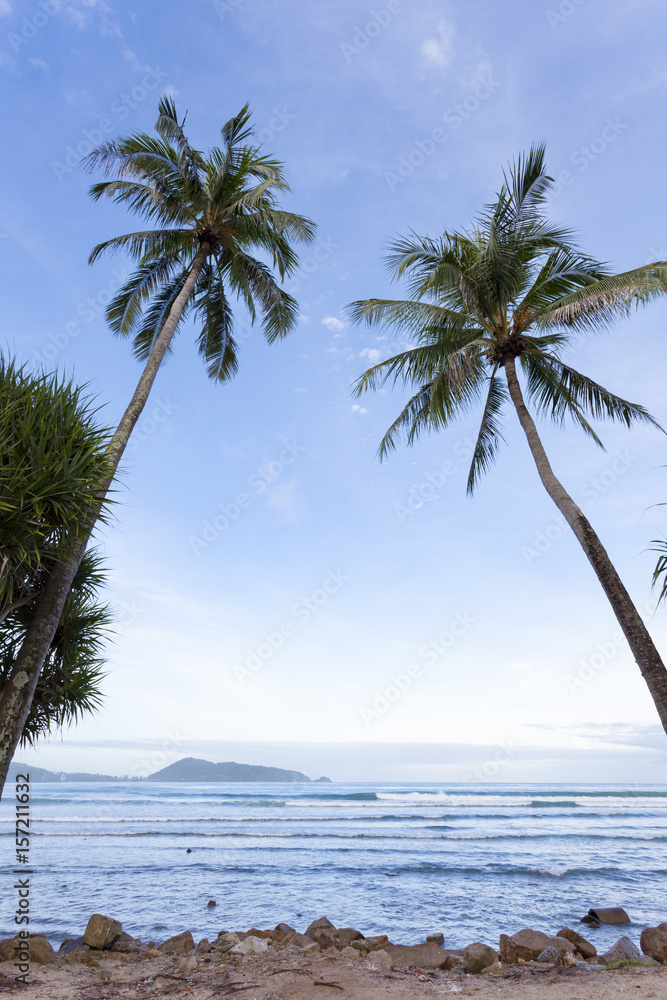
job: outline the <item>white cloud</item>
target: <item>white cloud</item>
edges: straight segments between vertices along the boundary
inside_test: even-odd
[[[362,415],[366,414],[368,411],[367,409],[362,407],[355,403],[352,407],[352,412],[354,412],[358,413]]]
[[[380,361],[381,355],[379,351],[375,349],[365,348],[367,349],[362,350],[360,356],[367,358],[371,365],[375,365]]]
[[[443,68],[449,64],[453,49],[454,31],[454,27],[443,19],[438,22],[437,29],[437,36],[426,39],[422,44],[421,49],[422,54],[425,58],[427,63]]]
[[[322,324],[332,331],[341,331],[345,329],[347,325],[345,322],[338,318],[333,316],[325,316],[322,320]]]
[[[12,7],[9,0],[0,0],[0,17],[6,17],[11,15],[12,11]]]
[[[44,72],[48,72],[48,64],[43,60],[39,58],[31,58],[30,61],[31,65],[35,68],[43,70]]]

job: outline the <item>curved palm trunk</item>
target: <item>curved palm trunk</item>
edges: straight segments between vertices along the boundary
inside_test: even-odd
[[[0,796],[32,702],[39,676],[57,629],[68,592],[85,551],[99,513],[133,429],[145,406],[158,371],[168,348],[185,305],[193,290],[209,251],[208,244],[203,244],[158,336],[152,348],[132,398],[116,429],[106,451],[107,473],[100,485],[100,503],[95,517],[81,536],[72,540],[69,550],[54,568],[41,597],[34,617],[0,697]]]
[[[667,733],[667,670],[641,618],[599,538],[581,510],[566,491],[554,474],[543,447],[534,422],[525,405],[517,376],[514,357],[505,360],[504,364],[510,396],[525,434],[541,480],[546,490],[572,529],[590,562],[605,592],[651,694],[663,726]]]

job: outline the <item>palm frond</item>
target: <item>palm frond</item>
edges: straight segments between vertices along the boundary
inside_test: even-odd
[[[473,454],[467,482],[467,494],[472,496],[478,482],[482,475],[486,473],[495,462],[500,445],[504,438],[501,431],[500,416],[503,406],[509,399],[508,393],[503,383],[497,376],[497,365],[489,376],[489,386],[479,431]]]

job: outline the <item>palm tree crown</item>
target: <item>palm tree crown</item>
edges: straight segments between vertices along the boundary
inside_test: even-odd
[[[269,343],[289,333],[297,318],[297,302],[277,284],[267,263],[248,252],[257,249],[277,268],[281,280],[299,264],[290,241],[309,241],[316,228],[308,219],[277,208],[277,195],[289,192],[281,164],[248,142],[252,134],[248,105],[222,127],[223,148],[213,148],[205,156],[187,140],[171,97],[160,100],[155,136],[138,134],[103,144],[86,158],[86,166],[115,176],[90,187],[94,200],[107,196],[160,227],[116,237],[96,246],[90,256],[91,263],[105,251],[126,250],[137,263],[136,270],[108,306],[107,318],[114,333],[133,337],[136,357],[146,360],[198,256],[205,258],[179,319],[193,313],[199,325],[198,348],[211,378],[223,382],[237,371],[237,355],[229,293],[233,293],[246,304],[253,322],[259,309]]]
[[[544,170],[544,146],[535,146],[509,170],[495,203],[485,209],[470,232],[446,232],[438,239],[405,238],[394,243],[386,262],[396,279],[407,275],[411,301],[370,299],[351,304],[352,319],[372,325],[388,324],[412,337],[416,345],[370,368],[356,383],[357,393],[376,388],[391,378],[419,387],[385,435],[380,446],[381,458],[396,446],[397,435],[404,430],[411,445],[423,430],[446,427],[456,417],[484,399],[482,418],[468,480],[468,492],[472,494],[479,478],[495,460],[502,437],[501,410],[509,398],[506,382],[498,376],[508,359],[519,358],[528,397],[536,410],[560,424],[568,414],[601,447],[601,442],[587,418],[606,417],[629,425],[636,420],[656,423],[643,407],[620,398],[566,364],[561,355],[573,334],[606,326],[614,317],[667,290],[667,265],[661,262],[613,276],[604,265],[581,253],[572,241],[571,233],[548,222],[543,215],[545,195],[552,181]]]

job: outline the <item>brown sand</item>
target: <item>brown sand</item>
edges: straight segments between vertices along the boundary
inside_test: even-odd
[[[533,970],[512,966],[500,975],[467,975],[459,970],[430,972],[394,968],[389,972],[372,971],[365,959],[331,958],[277,952],[237,959],[216,958],[207,963],[200,958],[197,969],[187,974],[177,972],[179,958],[164,956],[136,960],[135,956],[109,953],[92,958],[93,965],[61,958],[53,965],[32,967],[29,986],[14,982],[11,962],[0,963],[0,999],[20,997],[26,1000],[138,1000],[142,998],[165,997],[211,1000],[238,994],[241,1000],[420,1000],[424,998],[465,997],[499,997],[503,1000],[646,1000],[667,1000],[667,967],[631,967],[595,972],[570,967]]]

